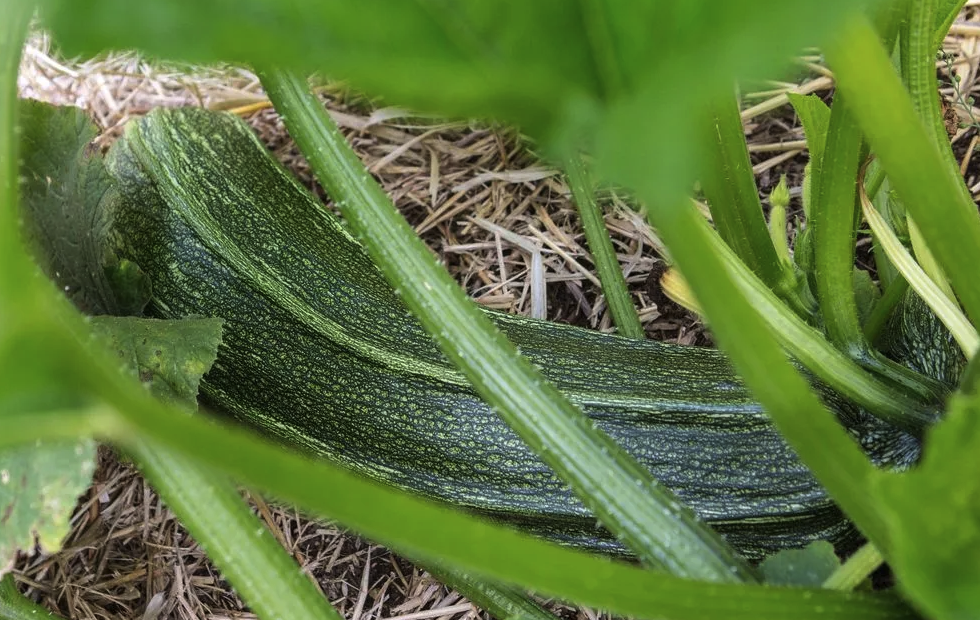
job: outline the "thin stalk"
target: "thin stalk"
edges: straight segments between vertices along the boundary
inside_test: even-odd
[[[905,90],[872,26],[864,15],[854,12],[845,22],[825,48],[839,88],[847,99],[865,135],[906,207],[911,213],[974,323],[980,322],[980,287],[975,286],[975,271],[980,262],[980,225],[975,206],[966,194],[958,169],[951,168],[918,117]]]
[[[0,580],[0,620],[62,620],[61,616],[52,613],[45,608],[32,601],[18,591],[12,574],[8,574]]]
[[[854,256],[860,210],[858,206],[857,186],[863,181],[863,174],[858,174],[864,150],[861,133],[844,97],[838,95],[833,102],[826,141],[821,157],[811,162],[811,177],[814,189],[810,210],[814,254],[816,291],[828,338],[858,364],[907,392],[923,400],[940,400],[942,393],[933,382],[926,381],[922,376],[880,355],[865,338],[859,317],[853,287]]]
[[[126,427],[120,423],[119,416],[110,408],[104,405],[100,405],[84,409],[77,409],[42,411],[3,411],[0,415],[3,424],[4,445],[14,445],[32,443],[38,436],[52,439],[73,440],[82,437],[107,436],[118,438],[124,436]],[[32,424],[20,425],[17,420],[30,420]]]
[[[823,587],[828,589],[845,590],[852,590],[862,583],[884,562],[884,558],[875,546],[869,543],[861,547],[825,580]]]
[[[958,163],[950,145],[941,110],[935,66],[936,47],[932,45],[933,34],[937,16],[938,0],[918,0],[910,3],[901,38],[901,66],[903,78],[916,111],[949,167],[957,169]],[[910,216],[908,225],[913,248],[918,262],[931,279],[952,298],[952,292],[944,274],[920,234],[914,220]]]
[[[862,138],[856,123],[842,96],[834,97],[823,156],[818,160],[811,160],[811,185],[813,189],[809,219],[814,247],[816,292],[828,338],[837,347],[855,359],[864,357],[869,348],[862,334],[853,288],[854,250],[856,239],[855,216],[857,209],[856,185],[862,152]]]
[[[0,316],[8,317],[5,306],[25,291],[31,291],[30,270],[25,255],[15,250],[21,247],[17,214],[19,183],[18,131],[17,78],[21,53],[36,3],[32,0],[8,0],[3,6],[3,15],[0,19],[0,251],[5,263],[0,270]]]
[[[714,224],[722,238],[745,263],[766,285],[783,294],[794,294],[792,285],[783,282],[783,273],[766,224],[749,156],[737,102],[734,96],[720,98],[711,108],[711,143],[707,150],[706,168],[703,173],[702,186],[707,198]]]
[[[253,512],[224,473],[212,471],[181,454],[176,454],[160,443],[143,439],[133,442],[131,452],[141,471],[175,514],[251,609],[261,618],[286,618],[298,620],[344,620],[341,616]]]
[[[579,213],[589,250],[593,258],[604,295],[618,332],[622,335],[634,338],[644,338],[645,334],[636,309],[630,296],[624,276],[606,227],[601,211],[594,198],[594,187],[585,164],[580,157],[571,157],[566,162],[565,169],[569,185]]]
[[[564,478],[597,518],[644,562],[680,575],[712,581],[754,581],[754,571],[714,532],[685,507],[642,466],[599,430],[524,358],[477,307],[432,255],[393,205],[387,194],[368,174],[318,99],[313,96],[303,78],[275,70],[259,72],[263,85],[318,178],[339,207],[354,234],[362,240],[368,253],[455,367],[461,369],[477,391],[545,462]]]

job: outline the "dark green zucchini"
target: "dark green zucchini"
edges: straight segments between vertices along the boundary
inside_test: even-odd
[[[514,523],[559,541],[613,552],[621,550],[570,491],[475,394],[461,374],[448,363],[341,223],[277,164],[245,124],[230,116],[193,109],[157,111],[130,125],[109,156],[109,167],[124,198],[114,217],[114,237],[120,257],[137,262],[153,282],[152,314],[170,318],[201,315],[225,318],[227,328],[218,361],[201,385],[204,403],[285,442],[342,463],[366,475]],[[719,351],[622,338],[558,324],[491,312],[496,324],[593,420],[749,558],[814,540],[853,541],[855,532],[818,482],[787,446]],[[823,396],[876,462],[904,468],[919,455],[915,439],[889,428],[825,390]]]

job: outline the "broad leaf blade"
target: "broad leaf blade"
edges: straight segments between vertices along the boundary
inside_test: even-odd
[[[21,160],[23,232],[39,266],[84,313],[97,314],[115,310],[115,299],[103,272],[105,239],[108,230],[107,211],[103,206],[110,197],[110,180],[97,150],[91,143],[98,133],[96,128],[80,108],[58,107],[35,101],[22,101],[20,119],[22,156]]]
[[[164,402],[196,408],[196,400],[201,377],[214,364],[221,339],[222,319],[207,318],[168,320],[105,316],[92,319],[91,324],[95,333],[102,337],[114,356],[139,378],[153,394]]]
[[[38,442],[34,444],[9,447],[0,451],[0,575],[12,562],[17,551],[31,552],[37,547],[46,554],[57,551],[70,526],[69,520],[77,499],[90,484],[95,465],[95,445],[90,439],[70,442]]]

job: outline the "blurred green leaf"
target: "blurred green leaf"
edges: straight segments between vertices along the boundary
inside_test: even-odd
[[[178,320],[161,320],[141,318],[104,316],[91,319],[93,331],[104,339],[112,354],[158,398],[166,403],[196,407],[196,400],[201,377],[214,364],[221,339],[222,320],[211,318],[193,318]]]
[[[48,0],[42,15],[68,53],[94,54],[108,48],[138,48],[161,57],[198,62],[227,61],[327,72],[333,78],[348,80],[354,87],[424,111],[467,117],[491,117],[520,124],[523,129],[569,156],[569,146],[595,144],[602,172],[612,180],[630,185],[637,175],[654,176],[679,188],[692,181],[695,127],[711,100],[730,91],[737,78],[769,77],[803,47],[818,43],[846,13],[873,4],[873,0],[752,0],[667,2],[655,0],[627,3],[568,3],[561,0],[475,0],[460,4],[434,0],[363,0],[359,2],[300,0],[286,3],[273,0],[171,0],[167,2],[136,3],[125,0],[99,0],[83,3],[66,0]]]
[[[77,499],[90,484],[95,465],[95,443],[89,440],[44,442],[40,440],[33,444],[9,447],[0,451],[0,575],[12,562],[17,551],[32,553],[36,545],[44,554],[59,551],[62,540],[69,530],[69,521]]]
[[[950,403],[947,418],[929,434],[921,467],[907,474],[882,476],[874,489],[881,503],[892,543],[890,562],[907,594],[933,618],[973,618],[980,606],[980,521],[980,445],[980,404],[976,397],[955,397]]]
[[[819,586],[840,566],[840,562],[835,553],[833,545],[825,541],[816,541],[801,549],[790,549],[781,551],[765,559],[760,567],[767,583],[776,585]]]

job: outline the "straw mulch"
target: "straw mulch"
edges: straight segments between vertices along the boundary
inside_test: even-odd
[[[432,249],[476,300],[494,308],[537,315],[603,330],[612,328],[566,185],[557,172],[538,161],[516,130],[479,123],[449,123],[416,117],[398,109],[377,106],[339,87],[323,87],[323,98],[360,156]],[[16,567],[16,579],[29,595],[60,614],[75,619],[254,618],[141,476],[103,447],[92,487],[79,501],[63,551],[50,556],[22,557]],[[118,135],[125,122],[157,106],[195,105],[241,112],[281,160],[309,186],[323,195],[275,114],[267,106],[256,77],[239,67],[162,67],[130,54],[116,54],[90,61],[66,61],[54,55],[43,35],[33,38],[25,52],[20,80],[21,96],[84,107],[104,130],[103,147]],[[271,505],[251,496],[256,512],[342,614],[350,620],[468,619],[487,615],[406,561],[327,523],[309,520],[290,508]],[[786,90],[829,95],[833,81],[817,57],[802,59],[805,75],[798,84],[771,83],[744,95],[746,129],[762,197],[787,173],[793,199],[789,218],[800,214],[799,196],[805,158],[802,130],[785,100]],[[668,300],[657,285],[664,266],[655,234],[627,204],[627,197],[605,191],[606,222],[649,337],[694,345],[711,344],[697,318]],[[947,44],[965,94],[975,87],[980,35],[980,18],[971,3]],[[971,127],[954,137],[970,187],[980,192],[980,171],[970,156],[979,136]],[[544,281],[546,307],[532,307],[531,281]],[[596,612],[553,605],[566,618],[596,619]],[[542,274],[531,278],[531,254],[540,251]],[[952,104],[966,99],[949,87],[942,94]],[[961,118],[969,118],[968,108],[957,107]]]

